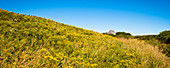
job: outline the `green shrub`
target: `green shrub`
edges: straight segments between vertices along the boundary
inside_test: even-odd
[[[170,30],[165,31],[162,32],[158,35],[158,39],[162,42],[168,44],[170,44]]]

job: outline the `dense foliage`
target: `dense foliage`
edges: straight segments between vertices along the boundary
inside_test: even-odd
[[[104,33],[103,34],[109,35],[114,37],[121,38],[123,37],[124,38],[128,39],[132,37],[133,36],[129,33],[123,32],[116,32],[116,35]]]
[[[131,34],[130,33],[122,32],[117,32],[116,35],[127,35],[131,36]]]
[[[158,39],[162,42],[168,44],[170,44],[170,30],[166,31],[161,32],[158,36]]]
[[[166,30],[162,32],[158,35],[150,35],[138,36],[134,36],[134,37],[139,39],[144,40],[156,39],[160,41],[161,43],[170,44],[170,30]]]
[[[143,36],[134,36],[134,38],[137,38],[141,40],[148,40],[153,39],[157,39],[158,35],[145,35]]]
[[[98,67],[96,68],[102,67],[100,68],[109,67],[115,67],[115,68],[119,67],[123,68],[126,67],[130,68],[133,67],[144,68],[142,67],[150,68],[161,67],[168,68],[169,66],[169,59],[156,48],[152,47],[151,45],[147,44],[142,41],[140,41],[133,39],[125,40],[127,39],[118,39],[111,36],[101,34],[93,31],[75,27],[76,26],[71,26],[40,17],[23,15],[21,14],[17,14],[13,12],[10,12],[3,10],[0,9],[0,62],[0,66],[1,68],[22,67],[31,67],[35,68],[48,67],[70,67],[68,68],[75,67]]]

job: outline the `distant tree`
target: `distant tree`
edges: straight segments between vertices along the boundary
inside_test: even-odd
[[[126,33],[126,35],[133,36],[129,33]]]
[[[127,38],[127,39],[133,36],[129,33],[123,32],[117,32],[115,36],[116,37],[120,37]]]
[[[116,35],[127,35],[126,32],[117,32]]]

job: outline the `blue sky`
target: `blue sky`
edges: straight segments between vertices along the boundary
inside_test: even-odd
[[[0,0],[0,8],[6,10],[24,14],[29,15],[31,15],[43,17],[57,21],[63,23],[79,27],[86,29],[92,30],[100,33],[109,31],[111,29],[116,31],[117,32],[122,31],[129,32],[133,35],[137,35],[158,34],[165,30],[170,30],[170,0],[35,0]]]

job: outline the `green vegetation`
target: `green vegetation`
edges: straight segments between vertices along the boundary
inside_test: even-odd
[[[123,37],[129,39],[132,35],[130,33],[122,32],[117,32],[115,36],[116,37]]]
[[[164,31],[159,34],[158,36],[158,40],[159,40],[163,43],[170,44],[170,30],[166,31]]]
[[[141,68],[154,68],[158,67],[163,68],[169,68],[169,59],[165,55],[160,52],[158,48],[154,47],[149,44],[145,43],[145,42],[134,39],[118,39],[108,35],[104,35],[90,30],[87,30],[73,26],[68,25],[53,21],[52,20],[34,16],[30,16],[19,14],[17,14],[13,12],[9,12],[5,10],[0,10],[0,63],[0,67],[2,68],[21,67],[31,67],[35,68],[48,67],[64,67],[69,68],[76,67],[105,68],[105,67],[112,68],[110,67],[121,68],[136,68],[134,67]]]
[[[134,36],[134,38],[137,38],[141,40],[146,40],[157,39],[158,35],[146,35],[142,36]]]
[[[121,38],[123,37],[124,38],[128,39],[132,37],[133,36],[129,33],[123,32],[116,32],[116,35],[104,33],[103,34],[109,35],[114,37]]]

